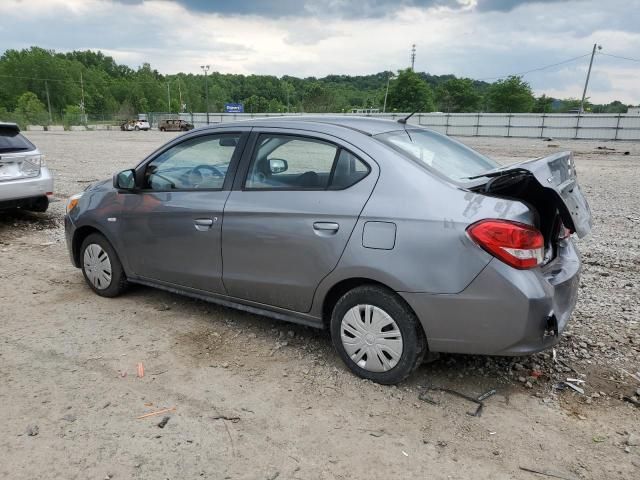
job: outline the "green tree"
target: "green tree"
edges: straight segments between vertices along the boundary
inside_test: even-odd
[[[82,113],[82,109],[77,105],[68,105],[64,110],[63,120],[63,124],[66,126],[75,125],[79,125],[84,123],[84,119]]]
[[[534,105],[535,100],[530,85],[519,76],[510,76],[505,79],[499,80],[490,86],[487,93],[487,100],[490,111],[502,113],[521,113],[530,112]]]
[[[558,112],[562,113],[573,112],[580,110],[581,106],[581,100],[576,98],[571,98],[567,99],[562,99],[558,111]],[[593,106],[587,99],[589,98],[585,99],[584,108],[585,111],[591,111]]]
[[[399,71],[397,78],[391,81],[387,103],[387,109],[403,112],[411,112],[416,111],[425,112],[434,111],[433,92],[427,83],[416,73],[410,69]]]
[[[332,112],[334,108],[334,94],[331,89],[319,82],[316,81],[309,84],[305,90],[303,101],[303,107],[306,112]]]
[[[33,92],[26,92],[19,96],[17,100],[15,113],[24,118],[27,123],[34,124],[47,124],[47,113],[44,105]]]
[[[244,108],[245,112],[252,113],[263,113],[269,111],[269,100],[262,96],[256,95],[252,95],[244,100]]]
[[[614,101],[606,105],[604,105],[604,113],[627,113],[628,109],[630,108],[619,100],[614,100]]]
[[[472,112],[478,110],[481,102],[481,96],[475,87],[473,80],[465,78],[452,78],[440,84],[436,89],[436,96],[438,108],[442,111],[451,112]]]
[[[547,97],[544,93],[542,96],[536,98],[533,106],[532,111],[536,113],[548,113],[552,112],[552,106],[555,99],[551,97]]]

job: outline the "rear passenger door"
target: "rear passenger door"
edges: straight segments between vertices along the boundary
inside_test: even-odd
[[[374,187],[378,174],[377,165],[351,146],[331,136],[300,131],[286,131],[279,129],[266,129],[256,132],[254,128],[248,147],[252,152],[245,162],[243,175],[241,169],[225,207],[222,240],[223,268],[223,280],[227,293],[233,297],[299,312],[309,312],[316,286],[336,265],[348,241],[360,214]]]

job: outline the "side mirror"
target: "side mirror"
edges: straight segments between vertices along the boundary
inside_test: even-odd
[[[286,160],[273,158],[275,159],[269,159],[269,169],[272,174],[276,174],[284,172],[288,170],[288,164]]]
[[[113,184],[115,188],[123,190],[134,190],[136,186],[135,181],[135,171],[132,169],[122,171],[114,175]]]

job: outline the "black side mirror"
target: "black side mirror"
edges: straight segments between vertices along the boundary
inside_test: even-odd
[[[269,169],[272,174],[276,174],[284,172],[288,170],[288,163],[287,161],[282,159],[272,158],[273,159],[269,159]]]
[[[114,175],[113,182],[114,187],[121,190],[133,190],[136,188],[135,175],[135,171],[132,169],[122,171]]]

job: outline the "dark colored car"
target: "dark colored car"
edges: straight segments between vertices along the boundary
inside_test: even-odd
[[[188,131],[194,129],[194,125],[190,123],[183,120],[161,120],[158,127],[160,131]]]

